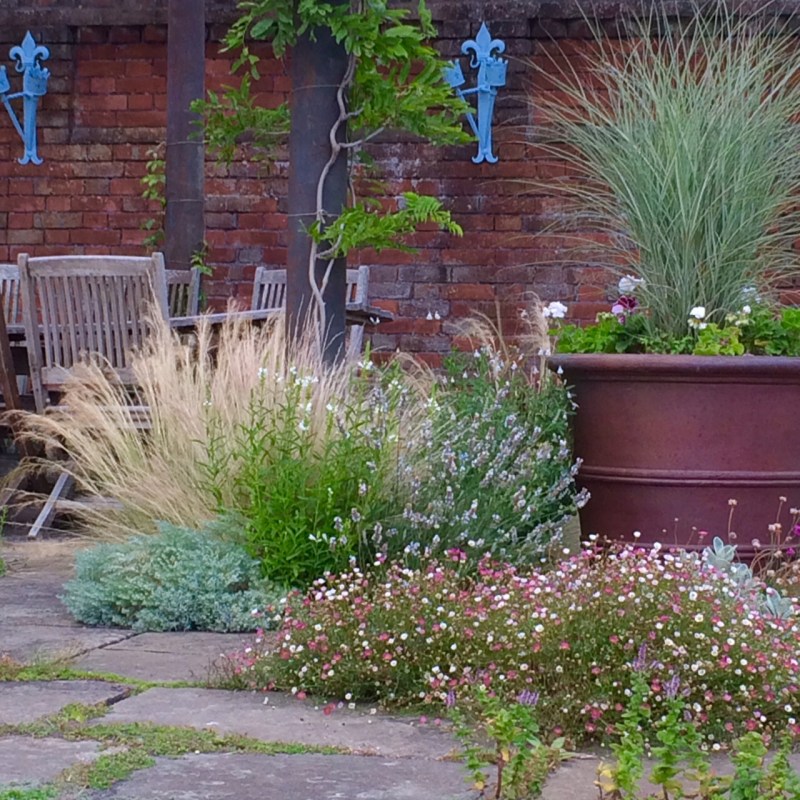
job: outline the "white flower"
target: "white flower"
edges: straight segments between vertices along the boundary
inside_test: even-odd
[[[632,275],[624,275],[620,280],[618,284],[619,292],[624,295],[627,295],[635,293],[638,287],[644,284],[644,279],[638,278]]]
[[[558,301],[554,301],[545,306],[542,313],[545,318],[562,319],[566,316],[568,309],[566,305]]]
[[[741,310],[743,314],[748,315],[752,312],[752,308],[749,304],[745,304],[742,308]]]
[[[689,326],[696,329],[701,330],[707,327],[707,323],[705,322],[706,310],[705,306],[697,306],[690,309],[688,322]]]

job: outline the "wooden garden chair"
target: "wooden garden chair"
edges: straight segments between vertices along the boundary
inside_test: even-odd
[[[26,253],[19,256],[18,262],[25,334],[35,406],[38,413],[44,413],[50,405],[50,394],[62,392],[71,375],[71,367],[96,358],[114,372],[122,383],[133,386],[134,382],[131,366],[131,354],[143,345],[159,317],[168,322],[167,286],[163,255],[155,252],[151,257],[86,256],[54,256],[31,258]],[[29,533],[32,538],[52,521],[59,498],[71,489],[72,477],[65,471],[60,475],[50,496]],[[142,418],[146,418],[146,409],[131,408],[133,419],[140,410]]]
[[[165,269],[166,274],[168,301],[169,318],[196,316],[199,312],[200,288],[200,271],[197,267],[187,270]]]
[[[0,264],[0,292],[2,296],[2,309],[6,326],[11,327],[23,324],[22,313],[22,308],[20,300],[20,292],[19,271],[16,264]]]
[[[251,310],[284,310],[286,305],[286,291],[287,273],[285,269],[270,269],[260,266],[256,271],[251,302]],[[362,266],[357,269],[347,269],[346,284],[346,303],[349,309],[367,307],[368,297],[369,267]],[[358,360],[363,349],[364,325],[348,325],[347,360]]]

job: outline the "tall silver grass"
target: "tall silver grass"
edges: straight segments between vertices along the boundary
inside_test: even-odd
[[[764,290],[798,270],[792,243],[800,237],[800,146],[800,40],[789,35],[787,26],[766,15],[739,17],[721,7],[707,8],[686,20],[673,24],[658,10],[640,23],[642,36],[612,42],[598,35],[588,68],[590,81],[574,67],[547,76],[559,91],[543,101],[543,115],[553,135],[544,148],[568,160],[573,175],[561,184],[585,223],[609,235],[610,264],[638,274],[646,282],[638,293],[646,308],[653,331],[678,336],[686,334],[689,309],[702,304],[714,320],[742,307],[742,292],[750,285]]]

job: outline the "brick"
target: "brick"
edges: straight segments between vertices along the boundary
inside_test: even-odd
[[[10,229],[27,229],[33,227],[35,218],[38,214],[15,212],[10,212],[7,217],[7,227]]]
[[[407,283],[403,284],[395,283],[374,283],[370,282],[370,294],[383,299],[401,299],[411,297],[412,290],[411,285]]]
[[[85,178],[116,178],[122,176],[124,167],[122,163],[118,162],[83,162],[77,161],[72,166],[73,173],[76,177]]]
[[[167,30],[166,26],[150,25],[146,25],[142,33],[142,41],[149,42],[166,43],[167,39]]]
[[[593,321],[598,313],[608,311],[608,303],[584,302],[579,301],[571,304],[568,309],[567,318],[576,320]]]
[[[71,243],[80,244],[89,244],[95,246],[101,245],[106,246],[112,246],[120,244],[122,236],[120,230],[78,230],[69,232]]]
[[[33,215],[33,224],[38,228],[57,228],[61,229],[76,228],[80,227],[82,220],[82,215],[78,213],[68,212],[45,212]]]
[[[91,93],[105,95],[111,95],[116,89],[116,80],[113,76],[102,75],[104,76],[93,77],[90,81],[89,90]]]
[[[482,284],[453,284],[443,287],[443,296],[449,299],[464,300],[490,300],[495,298],[495,287],[491,284],[486,283]]]
[[[43,244],[44,240],[44,232],[41,230],[34,230],[27,227],[22,229],[9,229],[7,232],[7,242],[11,245],[30,245]]]
[[[50,211],[71,211],[71,198],[67,196],[50,196],[45,199],[45,210]]]
[[[382,334],[408,334],[435,335],[440,333],[442,328],[442,321],[432,319],[432,320],[416,318],[404,318],[386,322],[380,322],[380,330]]]
[[[70,237],[72,232],[68,230],[56,229],[48,229],[44,231],[44,242],[47,244],[60,244],[65,245],[70,244]]]

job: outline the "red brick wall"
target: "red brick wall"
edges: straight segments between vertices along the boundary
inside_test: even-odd
[[[441,149],[390,135],[370,147],[391,196],[408,189],[441,197],[465,231],[462,239],[430,230],[416,236],[417,254],[360,252],[352,261],[371,265],[370,299],[395,313],[396,321],[381,325],[373,340],[376,347],[425,353],[433,363],[449,347],[459,320],[476,310],[495,316],[499,307],[505,329],[513,329],[528,293],[570,302],[579,317],[593,318],[604,280],[594,269],[572,260],[566,236],[544,231],[562,211],[551,196],[523,194],[523,179],[562,175],[565,167],[542,156],[530,142],[530,123],[537,122],[524,98],[531,73],[524,59],[544,60],[546,50],[563,47],[568,56],[585,48],[583,24],[566,21],[537,22],[521,15],[512,22],[493,22],[492,35],[505,39],[511,62],[509,85],[498,98],[495,135],[499,164],[473,165],[474,145]],[[0,262],[14,260],[18,253],[142,253],[146,234],[142,223],[158,214],[158,205],[140,198],[148,151],[164,139],[166,98],[166,28],[162,25],[125,26],[63,27],[32,32],[51,49],[49,94],[42,101],[39,119],[41,166],[16,164],[23,147],[4,112],[0,110]],[[285,265],[287,160],[281,153],[273,165],[208,165],[206,219],[213,278],[204,284],[210,301],[219,306],[231,295],[247,299],[256,265]],[[225,27],[211,25],[206,66],[208,88],[218,88],[228,80],[229,57],[216,45]],[[279,103],[291,87],[283,64],[274,60],[267,62],[258,89],[267,103]],[[442,53],[456,57],[462,40],[477,33],[478,22],[450,18],[440,22]],[[0,32],[0,62],[8,65],[7,49],[21,40],[24,30],[11,27]],[[533,81],[534,96],[548,88]]]

